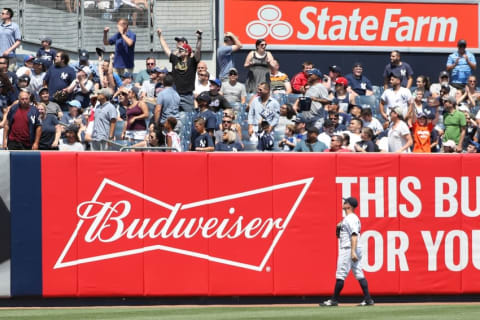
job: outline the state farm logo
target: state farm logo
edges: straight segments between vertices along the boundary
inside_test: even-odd
[[[319,1],[278,1],[273,4],[262,5],[257,11],[256,17],[235,12],[227,12],[229,18],[226,22],[225,29],[238,31],[251,39],[267,38],[273,40],[271,45],[306,46],[328,46],[335,45],[352,47],[365,46],[370,48],[373,46],[390,47],[394,45],[422,47],[437,47],[442,48],[455,46],[458,36],[470,37],[476,49],[478,45],[478,28],[471,29],[471,22],[475,23],[479,20],[477,7],[467,5],[460,7],[455,4],[429,3],[381,2],[372,3],[357,1],[353,7],[340,1],[331,2]],[[236,0],[229,2],[240,3],[242,8],[250,8],[259,1]],[[236,6],[232,4],[228,10],[236,10]]]
[[[77,209],[78,222],[56,263],[54,269],[156,251],[163,251],[193,257],[231,266],[256,271],[262,271],[314,179],[308,178],[185,204],[181,203],[170,204],[108,179],[104,179],[91,200],[78,204]]]
[[[277,6],[273,5],[264,5],[258,10],[257,15],[260,20],[255,20],[250,22],[246,27],[246,31],[249,37],[253,39],[258,39],[265,38],[269,35],[275,39],[280,40],[285,40],[291,37],[293,33],[293,28],[291,24],[285,21],[281,21],[282,12]]]

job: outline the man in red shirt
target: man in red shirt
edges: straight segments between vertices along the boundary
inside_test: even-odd
[[[42,128],[39,111],[30,103],[30,93],[23,91],[19,93],[18,104],[13,105],[8,114],[4,130],[3,145],[7,146],[8,150],[38,150],[38,147]]]
[[[326,152],[350,152],[352,151],[347,148],[343,148],[343,136],[340,134],[335,134],[337,135],[333,135],[331,139],[330,148],[323,151]]]
[[[314,67],[313,63],[308,61],[307,61],[302,64],[303,68],[301,72],[298,73],[292,78],[291,83],[292,89],[294,93],[299,93],[304,94],[308,88],[308,76],[307,71],[313,69]]]

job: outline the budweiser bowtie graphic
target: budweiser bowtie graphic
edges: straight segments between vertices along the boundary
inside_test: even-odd
[[[54,269],[69,267],[76,265],[146,253],[155,254],[155,251],[164,251],[206,260],[235,267],[258,271],[262,271],[289,224],[313,180],[313,177],[217,197],[185,204],[181,203],[170,204],[108,179],[104,179],[91,200],[80,203],[77,207],[78,222],[56,263]],[[71,248],[75,243],[89,246],[88,255],[82,254]]]

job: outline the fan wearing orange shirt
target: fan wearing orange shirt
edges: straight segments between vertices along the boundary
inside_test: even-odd
[[[430,123],[427,117],[423,112],[418,112],[418,116],[414,110],[412,121],[413,122],[412,131],[414,143],[414,147],[413,152],[420,153],[431,153],[431,133],[434,127],[438,120],[439,116],[439,112],[437,107],[435,117]]]

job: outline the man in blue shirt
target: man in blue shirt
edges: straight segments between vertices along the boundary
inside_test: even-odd
[[[44,61],[45,66],[47,70],[48,70],[53,63],[57,52],[55,49],[51,48],[52,43],[52,39],[51,38],[46,36],[42,36],[40,39],[41,43],[41,47],[37,50],[36,57]]]
[[[70,59],[67,53],[59,51],[55,57],[54,64],[47,72],[44,78],[44,85],[48,87],[50,97],[61,106],[62,110],[66,111],[68,108],[65,101],[59,101],[55,99],[55,92],[66,89],[76,78],[76,73],[74,69],[68,65]]]
[[[136,35],[132,31],[128,30],[128,19],[122,18],[118,20],[117,26],[118,32],[114,35],[108,39],[109,26],[104,28],[104,32],[103,39],[104,45],[111,45],[115,44],[115,53],[113,65],[114,71],[120,75],[124,73],[126,68],[128,72],[133,73],[134,63],[134,52],[136,39]]]
[[[20,46],[21,42],[21,36],[19,28],[17,24],[12,22],[11,20],[14,14],[12,9],[8,8],[3,8],[1,14],[1,18],[2,22],[0,25],[0,56],[9,58],[9,71],[14,71],[16,67],[15,49]]]
[[[316,127],[312,126],[308,128],[307,133],[307,138],[297,143],[294,149],[294,151],[299,152],[322,152],[328,148],[324,143],[318,140],[319,131]]]
[[[219,78],[223,81],[228,80],[228,74],[230,69],[234,68],[234,64],[233,60],[232,53],[237,51],[241,49],[242,45],[238,38],[231,32],[226,32],[224,38],[224,44],[218,48],[217,52],[217,56],[219,67]]]
[[[40,119],[40,115],[37,109],[30,101],[30,95],[28,92],[22,91],[19,95],[18,103],[13,106],[8,114],[4,129],[3,146],[8,148],[8,150],[38,150],[42,127],[42,122]]]
[[[260,126],[263,121],[267,121],[269,123],[270,127],[268,131],[273,131],[273,129],[278,123],[280,115],[280,105],[277,100],[271,97],[270,90],[270,86],[267,82],[263,82],[258,85],[257,90],[257,96],[252,100],[248,114],[248,132],[250,137],[254,134],[259,131]]]
[[[384,90],[388,89],[390,84],[390,74],[395,73],[400,74],[401,86],[408,89],[412,86],[413,80],[413,70],[409,64],[405,62],[401,61],[400,52],[397,50],[393,50],[390,55],[390,63],[385,66],[383,77],[384,77]]]
[[[349,93],[355,92],[357,95],[362,96],[371,95],[373,94],[371,81],[365,76],[363,74],[363,66],[360,62],[356,62],[353,67],[352,72],[344,77],[348,80],[348,87],[347,89]]]
[[[115,127],[117,118],[117,113],[116,108],[110,103],[113,93],[110,88],[105,88],[95,92],[96,95],[97,93],[99,105],[95,108],[93,129],[92,133],[91,150],[94,151],[101,151],[110,149],[107,140],[113,140],[114,138]]]
[[[167,74],[164,79],[164,88],[157,97],[157,103],[154,110],[154,123],[165,123],[168,117],[174,117],[178,122],[179,118],[179,111],[180,97],[177,92],[173,88],[174,80],[172,74]]]
[[[197,96],[196,99],[198,106],[198,111],[195,116],[195,119],[202,118],[204,122],[204,128],[207,134],[213,137],[214,131],[217,127],[217,121],[216,114],[212,112],[209,108],[209,104],[211,100],[208,92],[203,92]],[[191,135],[191,141],[190,150],[195,151],[197,146],[195,144],[196,139],[203,134],[197,130],[194,122]]]
[[[476,68],[476,63],[475,56],[470,52],[466,50],[467,42],[462,39],[457,42],[458,51],[450,54],[447,60],[446,67],[447,71],[451,72],[451,85],[457,88],[462,88],[466,85],[468,78],[473,72]]]

